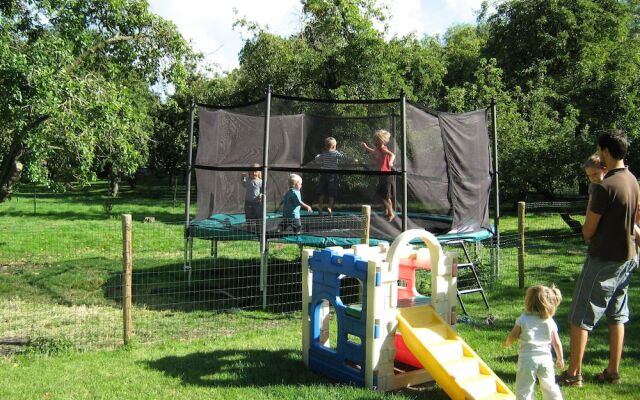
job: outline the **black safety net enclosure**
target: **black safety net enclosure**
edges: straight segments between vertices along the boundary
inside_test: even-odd
[[[336,229],[348,215],[358,215],[363,204],[371,205],[371,238],[391,241],[404,229],[423,228],[435,234],[452,234],[490,230],[488,206],[493,175],[486,113],[485,109],[459,114],[437,112],[406,101],[402,98],[366,101],[335,101],[287,97],[269,93],[266,98],[249,104],[231,107],[198,106],[199,129],[196,153],[192,166],[197,180],[197,214],[194,222],[216,219],[220,226],[239,226],[248,232],[257,233],[264,228],[271,237],[282,233],[283,198],[289,189],[289,175],[296,174],[302,178],[301,198],[303,202],[313,207],[313,212],[301,212],[303,228],[295,234],[318,236],[350,236],[349,229]],[[380,130],[388,131],[390,136],[387,148],[396,155],[391,171],[381,171],[370,152],[362,144],[375,149],[374,133]],[[255,185],[262,196],[260,200],[265,208],[255,223],[249,223],[251,216],[247,209],[247,182],[253,171],[257,171]],[[392,219],[385,215],[379,188],[381,178],[392,182],[392,199],[395,215]],[[305,229],[305,222],[322,217],[327,233]],[[328,138],[334,138],[339,155],[329,159],[323,155]],[[334,204],[330,215],[327,209],[328,197],[333,197]],[[325,206],[323,210],[317,208],[321,195]],[[335,224],[327,223],[327,218],[335,218]],[[327,181],[332,183],[327,193]]]

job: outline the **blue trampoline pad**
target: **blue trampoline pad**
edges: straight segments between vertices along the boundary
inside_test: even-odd
[[[327,216],[321,217],[316,212],[310,213],[302,211],[301,216],[304,231],[300,234],[294,234],[290,231],[277,232],[278,227],[283,219],[281,213],[268,213],[266,217],[267,229],[267,238],[271,240],[277,240],[282,242],[320,248],[324,247],[335,246],[349,247],[361,243],[359,228],[361,214],[355,212],[341,211],[334,212],[332,217]],[[210,218],[190,222],[189,233],[191,237],[212,240],[260,240],[261,226],[262,220],[253,220],[247,221],[244,214],[214,214]],[[484,229],[473,232],[465,232],[441,234],[435,235],[441,243],[459,240],[472,242],[485,240],[492,237],[492,232]],[[450,216],[424,213],[409,213],[410,218],[444,222],[452,220]],[[326,223],[327,227],[316,232],[305,228],[319,221]],[[391,242],[395,238],[380,238],[370,237],[369,243],[374,246],[382,242]]]

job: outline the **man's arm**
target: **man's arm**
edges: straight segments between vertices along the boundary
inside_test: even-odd
[[[597,229],[601,216],[600,214],[595,213],[591,210],[587,210],[585,222],[582,228],[583,237],[586,242],[589,243],[594,235]]]

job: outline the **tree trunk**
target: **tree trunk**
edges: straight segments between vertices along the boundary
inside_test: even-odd
[[[175,170],[172,169],[170,173],[170,184],[172,187],[178,185],[178,177]]]
[[[573,233],[580,234],[582,233],[582,226],[579,221],[573,219],[570,213],[566,212],[559,212],[561,219],[566,223]],[[540,193],[544,195],[547,200],[552,201],[558,200],[553,192],[546,190],[541,189],[538,185],[533,184],[534,188]]]
[[[573,232],[573,233],[580,234],[582,233],[582,226],[579,221],[572,219],[570,214],[568,213],[560,213],[560,216],[564,222],[568,225]]]
[[[20,178],[23,170],[23,165],[18,161],[14,161],[11,168],[8,172],[7,177],[4,177],[2,185],[0,187],[0,203],[4,202],[8,197],[12,194],[13,188]]]
[[[25,126],[19,131],[10,131],[8,136],[12,137],[12,141],[8,151],[1,156],[3,160],[0,164],[0,203],[4,202],[11,194],[15,185],[19,182],[22,173],[23,165],[19,160],[25,152],[25,145],[24,141],[25,133],[38,128],[43,123],[49,119],[49,115],[41,115]]]
[[[119,177],[115,174],[110,174],[110,193],[113,198],[117,198],[119,191],[119,181],[120,181]]]

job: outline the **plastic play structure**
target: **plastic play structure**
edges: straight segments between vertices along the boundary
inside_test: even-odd
[[[504,383],[454,330],[456,301],[457,255],[452,252],[444,254],[438,240],[433,234],[421,229],[413,229],[400,234],[390,246],[383,244],[373,247],[363,244],[347,249],[332,247],[319,251],[305,250],[302,260],[303,282],[302,311],[303,360],[309,369],[339,382],[385,391],[416,385],[435,380],[451,399],[515,399],[514,395]],[[415,270],[419,268],[431,269],[431,297],[420,296],[415,288]],[[343,292],[345,279],[356,279],[361,285],[355,301],[344,301],[348,296]],[[333,316],[337,322],[336,343],[330,343],[330,320]],[[427,248],[416,249],[411,244],[420,238]]]

